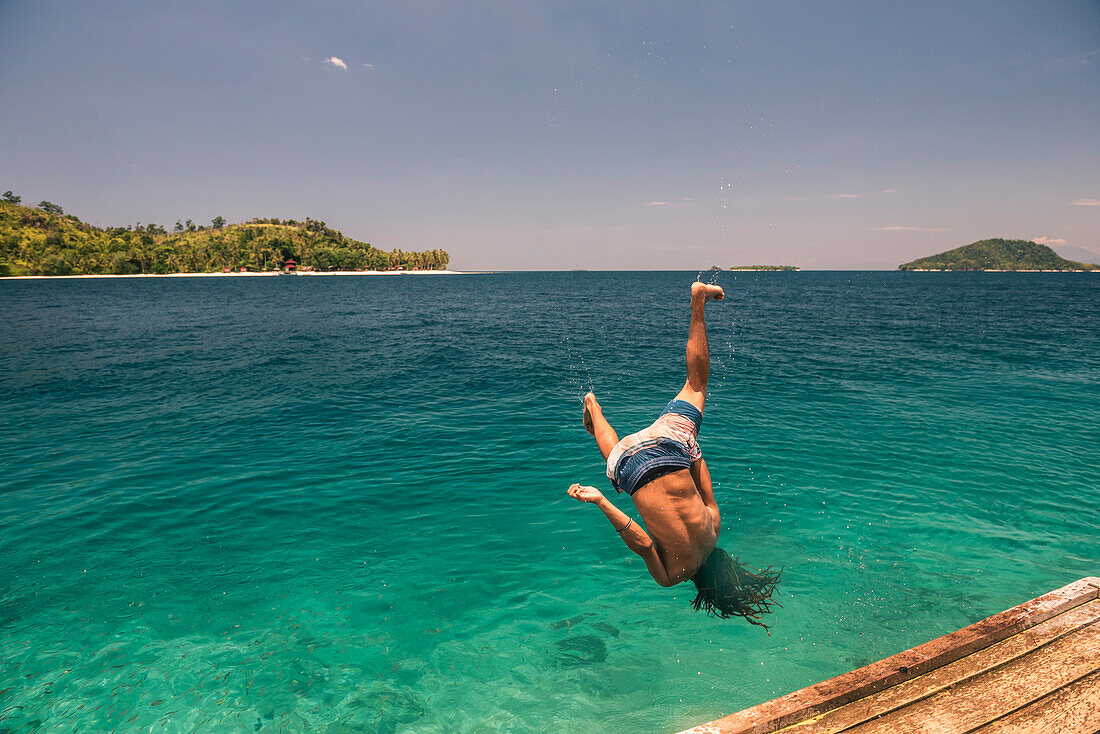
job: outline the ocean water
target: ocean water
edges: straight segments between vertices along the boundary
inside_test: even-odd
[[[0,732],[673,732],[827,678],[930,639],[1100,569],[1100,277],[1089,273],[720,273],[727,299],[707,306],[713,364],[702,442],[725,523],[721,544],[748,563],[785,569],[771,634],[743,622],[710,618],[689,608],[693,587],[658,588],[596,509],[564,495],[571,482],[595,484],[632,511],[606,484],[601,457],[580,424],[580,395],[592,386],[621,435],[647,425],[682,384],[690,273],[546,273],[427,277],[0,281]]]

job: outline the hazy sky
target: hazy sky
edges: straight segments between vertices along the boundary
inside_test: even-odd
[[[1100,254],[1100,3],[1096,2],[616,2],[159,2],[0,1],[0,191],[11,188],[28,202],[53,201],[86,220],[105,225],[262,216],[316,219],[384,249],[448,249],[454,267],[468,269],[696,269],[715,264],[790,263],[809,268],[881,268],[991,236],[1041,238],[1069,255]]]

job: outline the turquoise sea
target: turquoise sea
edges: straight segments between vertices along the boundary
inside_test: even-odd
[[[724,515],[723,546],[750,564],[785,568],[773,631],[692,611],[693,587],[657,588],[597,511],[564,495],[574,480],[609,489],[599,454],[580,424],[580,397],[591,385],[621,435],[649,424],[682,383],[691,273],[524,273],[448,277],[204,278],[0,282],[0,732],[673,732],[818,681],[935,637],[1100,569],[1100,277],[1095,274],[805,272],[719,274],[727,299],[707,306],[714,368],[701,441]]]

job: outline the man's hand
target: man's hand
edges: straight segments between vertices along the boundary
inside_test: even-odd
[[[605,498],[601,491],[594,487],[577,484],[573,484],[569,488],[567,492],[570,496],[582,502],[589,503],[596,503]]]

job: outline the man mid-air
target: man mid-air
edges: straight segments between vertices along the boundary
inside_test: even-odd
[[[687,346],[687,379],[681,390],[652,425],[621,440],[603,415],[602,409],[591,391],[584,398],[583,422],[607,462],[607,475],[618,492],[630,495],[646,525],[645,531],[594,487],[572,484],[567,494],[582,502],[593,503],[605,514],[626,545],[645,561],[648,571],[659,585],[669,587],[691,579],[699,591],[692,603],[695,609],[703,608],[723,618],[740,615],[753,624],[768,627],[758,619],[775,603],[770,598],[780,575],[770,568],[753,574],[716,545],[721,527],[719,510],[714,498],[710,475],[697,442],[709,379],[710,359],[703,307],[708,300],[720,300],[725,296],[721,287],[695,282],[691,289],[691,316]]]

